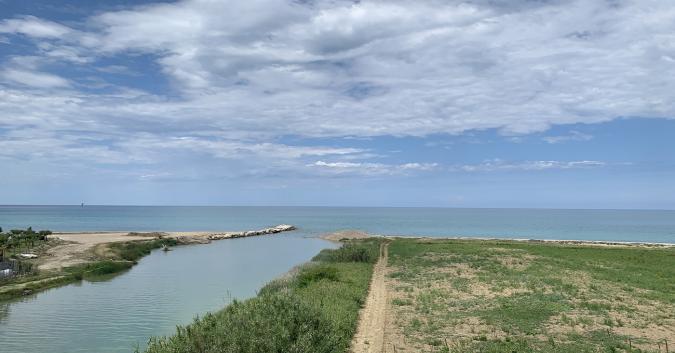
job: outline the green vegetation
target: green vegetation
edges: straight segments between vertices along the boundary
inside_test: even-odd
[[[370,245],[378,241],[370,240],[362,240],[360,241],[355,241],[347,242],[341,247],[337,249],[326,249],[321,251],[318,255],[313,258],[314,261],[333,262],[366,262],[373,263],[379,258],[379,247],[371,246]]]
[[[6,300],[82,280],[94,281],[110,275],[118,274],[131,268],[138,260],[152,251],[163,246],[172,246],[177,245],[177,241],[172,238],[167,239],[160,239],[133,241],[107,244],[110,250],[107,257],[93,262],[64,268],[59,271],[38,271],[30,260],[18,260],[12,255],[15,268],[25,269],[13,276],[0,279],[0,300]],[[7,234],[13,238],[4,244],[16,244],[11,247],[13,254],[22,251],[30,252],[39,247],[43,247],[48,245],[47,235],[52,233],[47,231],[39,232],[32,232],[29,227],[28,232],[20,233],[13,231]]]
[[[0,226],[0,262],[3,258],[8,257],[23,250],[28,250],[47,241],[47,236],[51,234],[51,231],[46,230],[35,232],[30,226],[25,230],[19,230],[15,229],[5,233],[2,232],[2,228]]]
[[[396,290],[391,295],[397,326],[405,338],[397,347],[399,352],[422,351],[446,352],[657,352],[667,338],[672,340],[675,326],[675,248],[568,245],[527,242],[500,241],[439,240],[396,239],[389,247],[390,278]]]
[[[128,261],[132,261],[134,262],[147,255],[153,250],[165,246],[174,246],[178,244],[177,240],[173,238],[166,238],[164,239],[147,240],[115,243],[109,244],[109,248],[113,251],[118,258]]]
[[[10,272],[0,276],[0,285],[16,281],[17,278],[34,275],[36,274],[36,270],[32,262],[24,260],[20,256],[21,253],[29,253],[34,249],[44,246],[47,242],[47,236],[51,234],[48,230],[36,232],[29,227],[25,230],[11,230],[4,234],[0,226],[0,270],[6,270]]]
[[[174,336],[150,339],[147,353],[240,352],[285,352],[300,353],[347,352],[356,328],[359,310],[364,303],[374,263],[378,258],[380,242],[375,240],[349,242],[339,249],[321,251],[312,262],[303,266],[286,278],[274,281],[263,287],[257,297],[242,302],[236,301],[221,311],[197,319],[187,327],[179,327]]]

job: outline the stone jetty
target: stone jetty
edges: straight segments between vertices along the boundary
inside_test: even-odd
[[[259,230],[232,232],[182,232],[160,233],[159,238],[171,237],[176,239],[180,244],[204,244],[216,240],[246,237],[254,236],[275,234],[287,231],[296,230],[295,226],[286,224],[282,224],[276,226]]]
[[[207,235],[207,239],[212,240],[217,240],[233,238],[245,237],[262,235],[273,234],[294,230],[297,228],[292,225],[282,224],[274,227],[259,230],[236,232],[215,233]]]

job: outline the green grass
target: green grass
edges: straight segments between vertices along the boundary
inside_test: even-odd
[[[543,332],[543,323],[556,314],[570,310],[570,305],[566,299],[559,294],[544,294],[537,292],[532,293],[521,294],[498,298],[494,307],[480,313],[480,316],[489,324],[497,326],[503,331],[510,334],[515,334],[522,333],[526,335],[531,335]]]
[[[146,353],[243,352],[343,353],[347,351],[356,328],[359,310],[364,303],[374,263],[379,253],[379,241],[352,242],[344,248],[322,251],[313,262],[302,266],[293,276],[273,281],[261,289],[257,297],[240,302],[236,301],[221,311],[198,318],[190,325],[178,328],[176,333],[169,337],[151,338]]]
[[[71,283],[77,280],[74,276],[68,275],[64,275],[60,276],[54,276],[34,277],[30,280],[26,282],[13,283],[10,285],[6,285],[0,288],[0,301],[14,299],[25,295]]]
[[[95,280],[102,276],[120,273],[129,269],[135,264],[129,261],[115,261],[105,260],[66,268],[64,271],[72,275],[75,280],[80,280],[84,279],[91,280]]]
[[[409,344],[419,349],[446,352],[630,352],[628,341],[632,342],[634,351],[658,351],[658,345],[665,337],[646,337],[654,333],[649,325],[658,326],[667,333],[675,331],[675,248],[612,247],[505,241],[396,239],[389,247],[390,276],[396,289],[394,305],[399,325]]]

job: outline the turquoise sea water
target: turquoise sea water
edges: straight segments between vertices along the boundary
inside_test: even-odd
[[[184,230],[240,230],[260,228],[281,223],[290,223],[299,227],[299,232],[309,236],[341,229],[360,229],[379,234],[402,235],[451,236],[465,236],[517,238],[599,240],[610,241],[665,242],[675,243],[675,211],[633,210],[569,210],[539,209],[458,209],[436,208],[343,208],[321,207],[159,207],[117,206],[0,206],[0,227],[7,229],[31,226],[35,229],[46,229],[62,231],[107,230],[141,231],[158,230],[173,231]]]
[[[164,207],[50,206],[0,206],[0,224],[4,229],[32,227],[59,231],[148,230],[248,230],[284,223],[294,224],[300,228],[296,231],[274,235],[218,241],[210,244],[178,247],[167,253],[156,251],[143,259],[129,271],[106,281],[78,283],[50,290],[9,302],[0,302],[0,353],[132,352],[135,344],[142,346],[150,336],[171,334],[177,324],[186,324],[196,315],[221,308],[233,298],[251,298],[263,284],[308,260],[321,249],[335,245],[316,238],[320,234],[341,229],[362,229],[376,234],[596,240],[675,243],[675,211],[553,210],[495,209],[257,207]]]

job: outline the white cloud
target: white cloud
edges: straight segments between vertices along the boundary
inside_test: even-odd
[[[218,139],[206,136],[194,137],[155,138],[151,136],[139,136],[122,144],[125,149],[139,151],[153,151],[157,153],[165,153],[169,151],[188,151],[194,153],[206,154],[216,158],[231,159],[245,159],[253,157],[265,159],[284,160],[292,160],[306,157],[360,155],[364,150],[352,148],[338,148],[318,146],[295,146],[273,143],[260,143]]]
[[[455,170],[467,172],[484,172],[518,170],[523,171],[540,171],[545,170],[589,168],[595,168],[607,166],[607,162],[589,160],[577,161],[561,161],[547,160],[539,161],[509,162],[498,159],[489,160],[479,164],[457,166],[452,168]]]
[[[228,128],[259,131],[259,127],[240,123],[257,119],[269,129],[283,127],[305,136],[329,136],[424,135],[437,132],[458,133],[474,129],[496,128],[518,134],[542,131],[555,124],[604,122],[622,116],[675,117],[674,82],[668,78],[675,74],[675,65],[666,58],[675,57],[672,35],[675,31],[675,9],[664,1],[627,1],[620,4],[586,1],[514,2],[497,6],[492,2],[378,2],[319,1],[308,3],[285,1],[222,2],[197,0],[138,7],[123,11],[103,13],[90,19],[96,30],[88,34],[87,48],[104,53],[146,52],[156,54],[164,73],[174,80],[185,99],[173,102],[124,102],[130,111],[151,109],[158,116],[177,116],[182,111],[199,111],[201,117]],[[223,121],[223,110],[232,118]]]
[[[327,137],[418,136],[467,133],[473,130],[496,129],[515,135],[545,131],[552,125],[605,122],[621,117],[674,118],[675,106],[675,5],[661,0],[591,1],[583,0],[515,1],[324,1],[258,0],[230,2],[202,0],[191,0],[140,6],[96,14],[73,27],[30,16],[0,21],[0,31],[12,42],[14,34],[30,36],[36,44],[36,52],[0,62],[0,125],[6,131],[21,131],[26,126],[50,139],[69,131],[71,144],[53,144],[50,153],[87,159],[74,151],[89,149],[105,157],[106,150],[82,143],[83,138],[116,148],[111,160],[134,155],[133,161],[151,161],[162,158],[160,151],[206,155],[220,159],[245,159],[263,164],[275,159],[294,167],[311,165],[315,170],[391,174],[432,169],[430,164],[384,164],[367,162],[379,152],[348,148],[293,146],[277,142],[287,135],[302,138]],[[133,73],[124,60],[135,63],[141,53],[152,59],[172,85],[154,91],[145,77],[135,77],[149,92],[101,82],[94,92],[84,76],[58,76],[47,62],[121,75]],[[563,169],[600,166],[594,161],[563,162],[539,161],[510,164],[492,161],[460,170]],[[591,139],[589,135],[573,132],[569,135],[544,137],[547,143]],[[15,142],[30,135],[14,138],[13,152],[34,152],[29,145]],[[333,160],[314,166],[309,159]]]
[[[547,136],[541,139],[550,144],[554,144],[559,143],[570,141],[588,141],[594,138],[592,135],[587,134],[577,131],[570,131],[569,135]]]
[[[70,86],[69,81],[59,76],[44,72],[30,71],[19,69],[7,69],[0,72],[0,78],[16,83],[32,87],[43,88],[47,88],[66,87]]]
[[[33,16],[24,16],[24,17],[0,21],[0,33],[12,33],[21,34],[32,37],[41,38],[60,38],[71,32],[71,28],[51,21],[41,19]]]
[[[141,6],[122,11],[106,12],[88,19],[89,32],[76,32],[62,25],[30,16],[3,21],[4,32],[29,33],[37,37],[61,36],[70,44],[45,50],[45,56],[83,63],[92,60],[86,55],[137,52],[157,54],[164,73],[174,81],[185,97],[177,101],[119,102],[131,111],[151,109],[157,117],[198,110],[201,117],[223,125],[221,111],[235,117],[228,128],[247,129],[238,119],[274,122],[266,127],[291,127],[294,133],[311,136],[424,135],[437,132],[458,133],[474,129],[498,128],[515,134],[542,131],[554,124],[603,122],[622,116],[675,117],[673,73],[675,10],[668,2],[651,0],[616,3],[585,1],[510,2],[506,4],[483,1],[352,2],[340,1],[293,2],[285,0],[233,2],[194,0]]]
[[[326,162],[321,160],[307,165],[307,167],[315,168],[322,172],[335,175],[351,174],[377,176],[378,175],[398,175],[413,172],[422,172],[435,170],[439,165],[436,163],[415,163],[393,164],[358,162]]]

